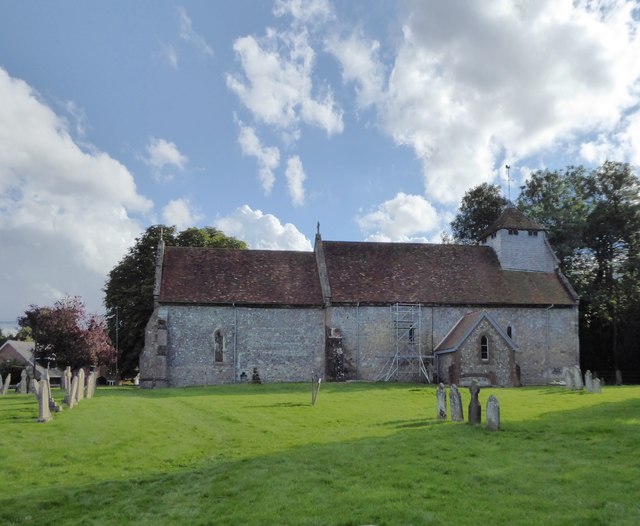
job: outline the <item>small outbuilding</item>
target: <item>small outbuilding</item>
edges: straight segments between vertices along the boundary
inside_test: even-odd
[[[33,370],[33,361],[34,343],[21,341],[7,340],[0,348],[0,364],[7,362],[12,361],[19,367],[27,368],[30,375]],[[60,379],[62,375],[61,371],[56,368],[49,368],[49,376],[51,383],[56,384],[60,383]],[[37,380],[40,380],[47,368],[36,363],[35,375]]]

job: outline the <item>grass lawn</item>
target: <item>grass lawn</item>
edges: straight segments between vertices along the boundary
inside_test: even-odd
[[[502,431],[492,432],[467,424],[437,421],[435,387],[422,385],[349,383],[323,385],[316,406],[312,406],[309,384],[248,385],[144,391],[131,388],[99,388],[95,398],[54,416],[50,423],[36,423],[37,405],[34,396],[9,393],[0,399],[0,524],[112,524],[355,525],[374,524],[455,525],[534,524],[557,525],[640,524],[640,387],[605,387],[602,394],[566,391],[560,388],[481,389],[480,398],[483,408],[489,395],[494,393],[501,403]],[[461,389],[466,416],[469,390]]]

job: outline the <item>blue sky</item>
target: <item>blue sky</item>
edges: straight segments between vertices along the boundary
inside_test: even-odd
[[[602,162],[605,158],[640,164],[640,40],[637,3],[620,1],[396,1],[381,0],[169,1],[7,1],[0,4],[0,321],[12,321],[32,303],[47,305],[66,294],[83,296],[90,311],[100,311],[105,277],[145,227],[162,222],[180,227],[213,225],[257,248],[310,250],[318,221],[324,239],[439,242],[465,190],[484,181],[505,185],[504,164],[512,165],[512,194],[533,169]]]

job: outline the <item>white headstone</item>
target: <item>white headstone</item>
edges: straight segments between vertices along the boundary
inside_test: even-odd
[[[457,422],[463,422],[464,420],[463,410],[460,393],[456,385],[452,384],[450,390],[450,401],[451,417],[452,421]]]
[[[596,393],[601,393],[602,391],[601,386],[601,382],[600,378],[595,378],[593,381],[593,392]]]
[[[487,401],[486,408],[486,413],[487,429],[494,431],[500,430],[500,407],[498,399],[494,395],[490,395]]]
[[[565,386],[567,390],[573,390],[573,374],[571,369],[567,368],[564,369]]]
[[[11,382],[11,373],[8,373],[5,379],[4,385],[2,389],[2,395],[4,395],[6,394]]]
[[[67,403],[70,409],[74,407],[75,406],[77,402],[78,380],[78,376],[74,375],[72,380],[71,383],[71,388],[70,395],[68,398]]]
[[[52,418],[49,405],[50,393],[49,389],[49,385],[47,381],[42,381],[40,387],[40,394],[38,399],[39,405],[39,416],[37,420],[39,422],[46,422],[51,420]]]
[[[584,379],[585,389],[589,392],[593,392],[594,389],[593,382],[592,374],[590,370],[585,371]]]
[[[85,391],[85,376],[84,369],[80,368],[77,374],[78,382],[76,397],[76,401],[79,402],[84,399]]]
[[[575,365],[572,371],[573,372],[573,376],[574,390],[582,390],[584,386],[583,383],[582,374],[579,366]]]
[[[438,385],[436,393],[437,399],[437,416],[439,420],[446,420],[447,418],[446,396],[446,392],[443,382]]]

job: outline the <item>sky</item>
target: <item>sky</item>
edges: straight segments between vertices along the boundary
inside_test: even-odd
[[[49,305],[66,295],[81,295],[90,312],[103,312],[103,287],[109,272],[149,225],[214,226],[258,249],[312,250],[317,221],[326,240],[440,242],[465,191],[483,182],[497,184],[513,199],[531,171],[580,164],[595,166],[606,159],[640,164],[640,9],[637,3],[618,0],[569,1],[561,0],[449,0],[241,0],[227,1],[115,0],[5,0],[0,3],[0,322],[13,323],[30,304]],[[509,185],[504,167],[511,165]]]

